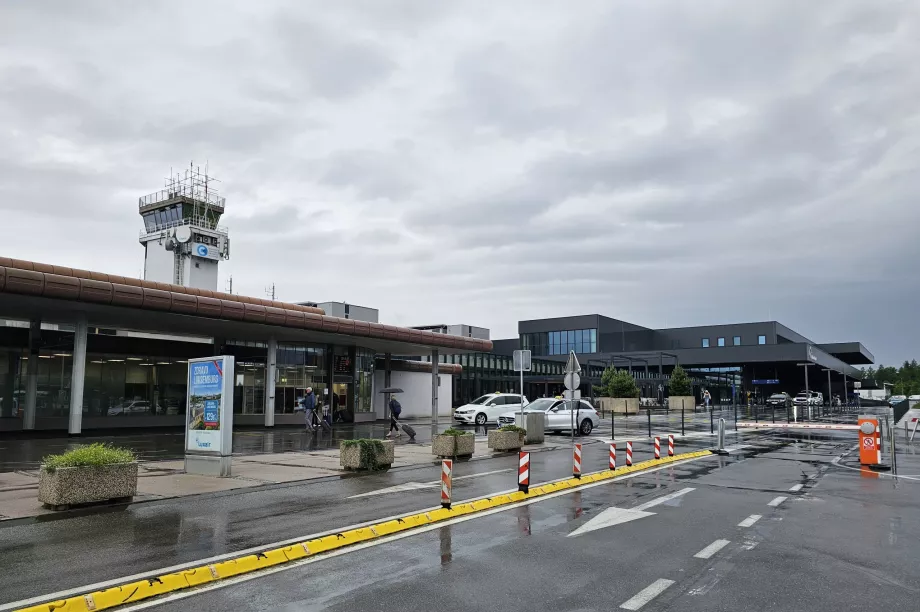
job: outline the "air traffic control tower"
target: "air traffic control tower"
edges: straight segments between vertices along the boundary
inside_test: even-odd
[[[227,229],[218,224],[225,207],[225,198],[219,196],[212,184],[217,181],[191,164],[188,170],[165,179],[165,189],[139,198],[139,213],[144,220],[145,228],[138,239],[145,249],[144,279],[203,289],[217,290],[219,261],[229,258],[229,241]]]

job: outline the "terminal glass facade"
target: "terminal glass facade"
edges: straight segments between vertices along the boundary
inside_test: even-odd
[[[565,355],[574,350],[578,354],[597,353],[597,329],[580,329],[578,330],[568,330],[521,334],[521,348],[531,350],[534,356]]]

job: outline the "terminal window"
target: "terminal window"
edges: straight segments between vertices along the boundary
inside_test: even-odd
[[[710,342],[709,338],[702,338],[702,347],[705,348],[709,348],[710,346]]]
[[[725,338],[723,337],[719,337],[717,340],[717,345],[720,347],[724,347],[725,345]]]
[[[740,346],[741,344],[741,336],[734,336],[733,339],[733,345],[736,346]]]
[[[765,345],[766,343],[766,336],[764,335],[759,335],[758,338],[758,344],[761,345]]]

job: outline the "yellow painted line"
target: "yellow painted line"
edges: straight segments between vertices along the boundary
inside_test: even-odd
[[[628,474],[675,462],[713,454],[707,450],[648,460],[614,471],[607,470],[547,483],[531,488],[528,493],[512,492],[454,505],[449,510],[443,508],[412,514],[396,519],[245,556],[175,572],[69,598],[20,609],[16,612],[91,612],[108,609],[278,565],[312,556],[464,515],[540,497],[555,492],[605,480],[613,480]]]

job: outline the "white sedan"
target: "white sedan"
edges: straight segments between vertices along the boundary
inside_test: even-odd
[[[505,393],[493,393],[482,396],[471,402],[458,408],[454,412],[454,419],[460,423],[482,425],[489,423],[497,423],[499,416],[509,410],[520,410],[522,402],[521,394]],[[522,403],[526,407],[529,403],[525,395]]]
[[[525,407],[524,412],[528,413],[539,412],[544,413],[546,418],[545,429],[557,433],[564,431],[571,431],[573,420],[572,402],[563,400],[559,398],[542,398],[536,400]],[[583,435],[588,435],[599,425],[600,419],[595,409],[586,400],[580,400],[574,411],[574,421],[577,431]],[[498,420],[500,425],[515,424],[515,418],[521,411],[511,411],[501,415]]]

